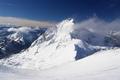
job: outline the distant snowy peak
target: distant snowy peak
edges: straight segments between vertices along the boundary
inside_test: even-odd
[[[40,44],[40,43],[48,41],[52,43],[54,42],[52,41],[57,42],[65,42],[63,41],[67,40],[65,41],[73,39],[71,38],[71,34],[73,30],[74,25],[73,20],[74,19],[68,19],[63,21],[57,25],[56,26],[56,27],[49,28],[45,33],[40,36],[37,40],[33,42],[32,46],[36,44]]]

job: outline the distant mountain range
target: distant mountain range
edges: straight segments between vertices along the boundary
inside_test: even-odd
[[[46,31],[46,28],[42,28],[36,27],[38,28],[34,27],[21,27],[10,25],[0,25],[0,58],[8,57],[12,54],[14,54],[18,53],[23,50],[28,48],[32,43],[34,40],[35,40],[42,34]]]

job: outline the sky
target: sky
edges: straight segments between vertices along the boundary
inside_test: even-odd
[[[11,17],[15,17],[29,19],[36,20],[59,21],[68,18],[74,18],[80,20],[88,18],[94,16],[96,16],[103,19],[108,20],[112,20],[120,17],[120,0],[0,0],[0,16]]]

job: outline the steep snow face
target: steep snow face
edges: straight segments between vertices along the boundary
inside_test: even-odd
[[[74,61],[89,55],[98,50],[94,47],[89,45],[85,42],[79,39],[76,39],[72,38],[71,34],[74,32],[74,27],[73,19],[67,19],[69,20],[65,20],[58,24],[56,28],[53,29],[55,30],[50,30],[50,29],[47,31],[35,41],[33,43],[30,48],[29,48],[25,51],[20,54],[15,55],[7,59],[2,59],[0,63],[9,66],[22,68],[39,69],[44,69],[60,65],[66,63]]]
[[[57,41],[70,40],[71,38],[70,32],[71,34],[73,32],[74,22],[73,24],[73,19],[69,20],[66,20],[57,25],[57,29],[58,27],[57,32],[55,35],[56,40],[54,41]]]

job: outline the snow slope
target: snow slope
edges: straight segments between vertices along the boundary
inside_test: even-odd
[[[1,80],[119,80],[120,78],[120,62],[119,64],[120,58],[120,49],[110,49],[112,50],[102,51],[98,52],[92,55],[74,62],[64,65],[62,65],[58,67],[56,67],[49,69],[38,71],[27,70],[15,69],[11,69],[4,67],[1,66],[0,69],[0,76]]]

